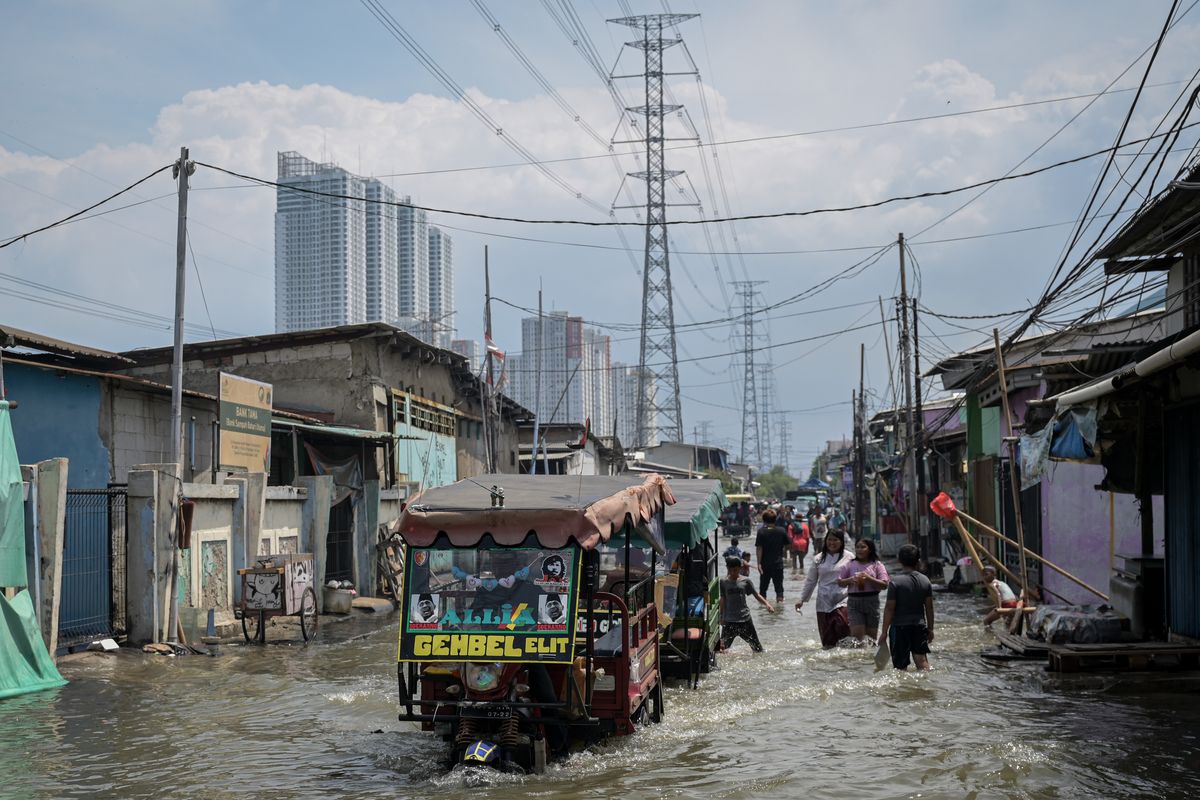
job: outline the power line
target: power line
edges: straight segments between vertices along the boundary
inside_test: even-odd
[[[848,206],[834,206],[795,211],[782,211],[709,218],[700,220],[673,219],[663,222],[669,226],[699,226],[737,221],[791,218],[874,209],[896,203],[951,195],[986,186],[1022,179],[1105,155],[1148,141],[1169,136],[1169,132],[1129,141],[1120,145],[1105,148],[1020,173],[1012,173],[945,190],[933,190],[914,194],[893,196],[873,202]],[[570,219],[544,219],[517,217],[435,207],[395,201],[389,201],[299,187],[289,187],[296,191],[339,199],[409,208],[434,213],[523,224],[572,225],[588,227],[644,227],[646,222],[594,221]],[[267,187],[279,188],[281,184],[271,180],[246,174],[197,160],[197,165]],[[1182,129],[1190,129],[1200,123],[1189,123]]]
[[[67,223],[125,194],[159,174],[172,168],[173,164],[167,164],[155,170],[125,187],[97,202],[56,221],[8,239],[0,244],[0,249],[6,248],[19,241],[23,241],[29,237]]]
[[[875,122],[726,140],[712,140],[701,143],[699,147],[712,149],[734,145],[847,132],[923,122],[1016,109],[1032,106],[1053,104],[1136,91],[1136,86],[1119,89],[1036,100],[988,107]],[[508,163],[407,171],[376,175],[379,178],[414,177],[532,166],[528,161]],[[547,165],[609,158],[613,154],[604,153],[539,160],[539,164]],[[1156,88],[1177,85],[1186,81],[1179,80],[1153,84],[1145,88]],[[697,145],[678,145],[664,148],[668,151],[691,149]],[[636,151],[617,151],[616,155],[636,155]],[[605,75],[602,80],[608,81]]]

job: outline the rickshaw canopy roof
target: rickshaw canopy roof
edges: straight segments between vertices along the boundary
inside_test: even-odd
[[[632,485],[628,476],[595,476],[489,474],[424,491],[411,499],[393,528],[408,544],[428,548],[443,533],[454,547],[474,547],[488,534],[497,545],[518,546],[532,532],[543,547],[560,548],[572,541],[589,550],[608,540],[628,522],[661,551],[661,542],[648,535],[656,517],[677,500],[663,476],[650,473],[642,482]],[[503,488],[504,507],[493,507],[491,486]]]
[[[711,535],[718,523],[721,513],[728,503],[720,482],[712,479],[677,479],[670,484],[677,502],[667,509],[665,517],[665,536],[669,544],[691,548]]]

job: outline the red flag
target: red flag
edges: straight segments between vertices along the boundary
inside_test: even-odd
[[[589,437],[590,429],[590,417],[586,417],[583,432],[579,445],[580,449],[586,447],[587,441]]]

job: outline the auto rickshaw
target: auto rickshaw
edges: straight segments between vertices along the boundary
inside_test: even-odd
[[[662,720],[663,696],[659,670],[659,617],[654,601],[654,574],[664,551],[664,509],[676,501],[665,479],[655,474],[632,486],[626,477],[485,475],[415,495],[393,527],[406,544],[398,655],[399,720],[416,722],[450,742],[449,765],[481,766],[516,772],[541,772],[553,758],[608,736],[631,734],[639,722]],[[649,566],[645,577],[639,577],[639,565]]]
[[[663,670],[667,675],[686,676],[693,688],[697,687],[700,674],[709,672],[715,665],[720,633],[719,609],[721,565],[718,556],[718,520],[727,503],[719,480],[674,480],[670,486],[677,501],[665,514],[666,563],[672,566],[671,574],[656,578],[656,601],[663,625],[661,639]]]

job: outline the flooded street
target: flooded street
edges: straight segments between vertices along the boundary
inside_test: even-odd
[[[978,600],[940,595],[932,674],[874,672],[869,649],[820,650],[813,615],[791,611],[800,583],[789,578],[787,611],[776,615],[755,612],[766,654],[756,657],[739,641],[695,692],[674,684],[668,691],[666,722],[573,757],[539,778],[445,772],[438,766],[442,743],[396,720],[395,618],[381,628],[354,621],[328,625],[315,646],[224,647],[219,658],[88,657],[63,665],[68,687],[0,702],[0,797],[166,797],[425,798],[478,798],[483,781],[488,797],[617,797],[1010,798],[1181,797],[1200,793],[1200,708],[1191,685],[1163,675],[1136,682],[1093,676],[1057,684],[1034,664],[988,665],[977,656],[988,640],[978,623]]]

